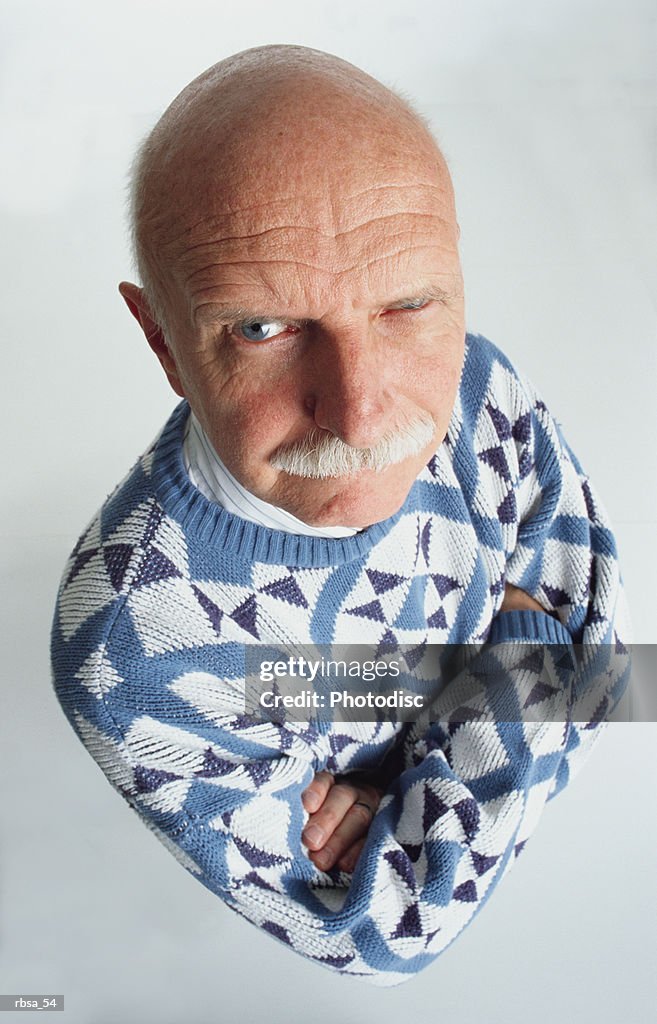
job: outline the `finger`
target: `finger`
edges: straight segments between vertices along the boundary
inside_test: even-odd
[[[337,862],[338,868],[348,873],[353,873],[358,859],[366,841],[366,836],[363,836],[349,847]]]
[[[350,848],[355,842],[366,835],[372,821],[373,814],[368,805],[356,800],[351,806],[339,824],[322,847],[311,854],[311,858],[322,870],[327,870],[335,864]]]
[[[329,791],[335,783],[333,775],[327,771],[323,771],[315,774],[314,779],[302,794],[302,801],[306,810],[310,813],[316,812],[322,805]]]
[[[307,823],[302,836],[303,841],[309,850],[318,850],[323,847],[351,807],[358,798],[358,792],[355,787],[343,784],[332,786],[318,812],[311,815]]]

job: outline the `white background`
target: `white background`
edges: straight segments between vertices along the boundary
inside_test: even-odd
[[[126,173],[135,145],[181,88],[210,64],[240,49],[271,42],[301,43],[333,52],[408,94],[431,119],[456,183],[469,327],[499,344],[539,388],[604,500],[615,527],[638,642],[655,642],[656,277],[656,18],[651,0],[458,0],[298,3],[115,0],[111,3],[3,1],[0,10],[0,184],[2,372],[5,454],[3,516],[3,697],[0,992],[65,992],[67,1023],[247,1021],[347,1024],[359,1020],[504,1024],[565,1021],[644,1024],[654,1006],[657,813],[654,724],[614,724],[573,785],[553,801],[515,868],[468,930],[426,971],[399,989],[384,991],[337,977],[302,960],[228,911],[175,862],[113,792],[73,735],[49,688],[48,636],[57,585],[65,559],[86,522],[161,426],[176,400],[115,288],[120,278],[132,279],[125,222]]]

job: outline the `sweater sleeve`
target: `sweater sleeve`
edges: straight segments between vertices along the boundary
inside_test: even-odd
[[[533,467],[519,490],[520,521],[515,546],[507,562],[506,581],[524,589],[563,624],[577,651],[577,669],[570,712],[572,720],[562,763],[549,795],[553,798],[576,774],[606,726],[606,720],[616,710],[626,690],[630,674],[631,624],[621,577],[616,544],[607,514],[594,486],[562,434],[562,429],[530,382],[522,381],[523,398],[529,402],[528,420]]]

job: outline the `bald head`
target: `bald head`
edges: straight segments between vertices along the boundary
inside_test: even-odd
[[[299,46],[274,45],[248,50],[230,57],[211,67],[186,87],[165,112],[139,150],[133,166],[131,215],[134,252],[145,295],[157,322],[164,326],[170,318],[176,267],[208,231],[229,236],[233,219],[266,200],[274,215],[273,227],[304,219],[303,203],[308,189],[324,195],[325,203],[313,211],[313,229],[338,234],[349,222],[349,197],[366,191],[374,167],[379,184],[394,188],[400,177],[433,180],[453,209],[453,195],[447,167],[425,122],[404,99],[351,64],[329,54]]]

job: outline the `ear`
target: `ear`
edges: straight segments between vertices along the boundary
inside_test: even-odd
[[[186,397],[175,361],[172,355],[161,327],[154,319],[142,289],[130,282],[120,282],[119,291],[132,314],[138,322],[150,347],[160,362],[174,392],[181,397]]]

